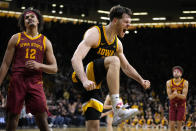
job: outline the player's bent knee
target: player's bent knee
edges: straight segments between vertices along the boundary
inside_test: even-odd
[[[120,67],[120,61],[118,57],[116,56],[108,56],[110,57],[106,57],[105,60],[106,65],[110,66],[108,65],[114,65],[116,67]]]

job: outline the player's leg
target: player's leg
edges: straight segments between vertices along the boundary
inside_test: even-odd
[[[120,87],[119,80],[120,65],[120,61],[118,57],[116,56],[109,56],[111,57],[106,57],[104,61],[104,64],[107,71],[107,75],[106,77],[109,90],[110,95],[117,94],[119,94],[119,85]]]
[[[177,131],[182,131],[182,125],[183,121],[177,121]]]
[[[100,120],[89,120],[87,121],[86,121],[85,125],[86,123],[86,131],[99,131],[99,128]]]
[[[182,131],[183,120],[184,121],[185,121],[185,117],[186,113],[185,115],[186,108],[185,103],[183,105],[182,103],[179,107],[178,105],[177,112],[177,131]]]
[[[101,88],[101,84],[103,79],[105,79],[106,73],[106,71],[104,65],[104,59],[96,59],[96,60],[89,62],[85,68],[85,72],[87,76],[88,79],[95,82],[96,84],[96,89],[95,89],[91,91],[87,91],[83,86],[79,79],[77,77],[75,73],[75,71],[72,75],[72,79],[73,85],[78,91],[82,97],[81,102],[82,100],[83,105],[82,109],[86,120],[85,125],[86,123],[86,130],[89,131],[98,131],[99,129],[100,122],[99,122],[103,108],[103,98]]]
[[[41,131],[49,131],[48,123],[47,119],[48,117],[47,112],[42,112],[44,113],[37,113],[35,116],[36,122],[40,130]]]
[[[26,109],[27,113],[32,113],[35,117],[36,123],[41,131],[49,131],[48,123],[47,119],[48,117],[48,113],[46,101],[46,97],[43,88],[43,83],[41,79],[42,78],[28,78],[26,81],[26,85],[28,86],[27,95],[25,99]]]
[[[101,113],[95,109],[91,107],[89,107],[85,113],[86,123],[85,122],[86,126],[86,131],[99,131],[100,125],[99,127],[100,123],[100,119]]]
[[[175,131],[175,129],[177,118],[177,109],[175,105],[171,103],[170,102],[169,111],[169,127],[170,131]]]
[[[23,82],[24,81],[22,76],[15,74],[11,76],[10,85],[9,83],[8,91],[6,107],[7,113],[6,131],[15,131],[18,125],[18,124],[20,113],[23,107],[24,103],[24,98],[26,93],[25,90],[25,86]]]
[[[170,131],[175,131],[175,126],[176,122],[174,121],[169,121]]]
[[[107,125],[107,131],[113,131],[112,123],[113,119],[113,113],[109,114],[108,114],[106,119]]]
[[[123,107],[123,103],[120,101],[119,94],[119,90],[120,82],[119,84],[120,72],[120,61],[118,57],[116,56],[108,56],[110,57],[106,57],[104,61],[104,65],[107,71],[107,73],[106,78],[109,90],[110,98],[111,96],[111,101],[114,111],[114,115],[113,124],[116,125],[122,122],[122,121],[127,119],[131,117],[131,115],[137,114],[139,113],[138,109],[129,109],[121,110],[121,107]],[[118,117],[119,116],[121,117]]]
[[[20,115],[18,114],[8,113],[7,120],[6,131],[15,131],[18,125],[18,123]]]

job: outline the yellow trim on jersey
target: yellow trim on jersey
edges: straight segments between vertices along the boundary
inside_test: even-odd
[[[38,36],[34,37],[34,38],[26,34],[26,32],[24,32],[25,36],[29,38],[30,40],[34,40],[40,37],[41,35],[40,33]]]
[[[75,70],[72,74],[72,81],[75,83],[79,82],[78,81],[76,78],[76,74]]]
[[[170,82],[170,89],[172,87],[172,83],[173,79],[171,79]]]
[[[99,27],[97,26],[93,26],[98,29],[99,35],[99,40],[97,46],[96,46],[92,48],[96,48],[99,47],[101,40],[101,32]]]
[[[46,37],[44,36],[43,40],[44,52],[46,49]]]
[[[116,35],[116,51],[118,51],[119,46],[118,43],[118,39]]]
[[[182,80],[178,83],[179,84],[175,83],[174,79],[172,79],[173,83],[175,86],[179,86],[182,82],[184,79],[182,77]]]
[[[84,114],[88,108],[89,107],[91,107],[95,109],[100,112],[104,111],[103,110],[103,103],[102,103],[99,101],[93,98],[90,99],[90,100],[82,105],[82,110]]]
[[[183,85],[184,88],[184,82],[185,84],[186,80],[184,80],[182,85]]]
[[[115,37],[113,38],[112,42],[109,42],[106,35],[105,26],[103,26],[103,31],[105,39],[108,45],[110,45],[114,43]]]
[[[16,45],[16,47],[19,43],[21,38],[21,33],[18,33],[18,39]]]

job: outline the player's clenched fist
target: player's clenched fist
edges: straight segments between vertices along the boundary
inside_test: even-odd
[[[93,81],[87,80],[84,82],[83,83],[83,87],[88,91],[94,90],[96,87],[96,85]]]
[[[150,84],[151,85],[149,80],[143,80],[142,83],[142,87],[143,85],[144,89],[146,89],[150,88]]]

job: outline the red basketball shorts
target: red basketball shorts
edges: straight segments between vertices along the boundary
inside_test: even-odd
[[[21,74],[15,74],[11,76],[10,84],[8,89],[7,102],[7,111],[16,114],[20,114],[21,111],[24,105],[26,106],[26,112],[34,114],[46,112],[48,113],[45,94],[43,88],[43,82],[41,76],[36,77],[34,76],[25,76]]]
[[[184,121],[185,119],[186,104],[187,103],[183,103],[181,104],[170,104],[169,111],[169,120],[174,121]]]

